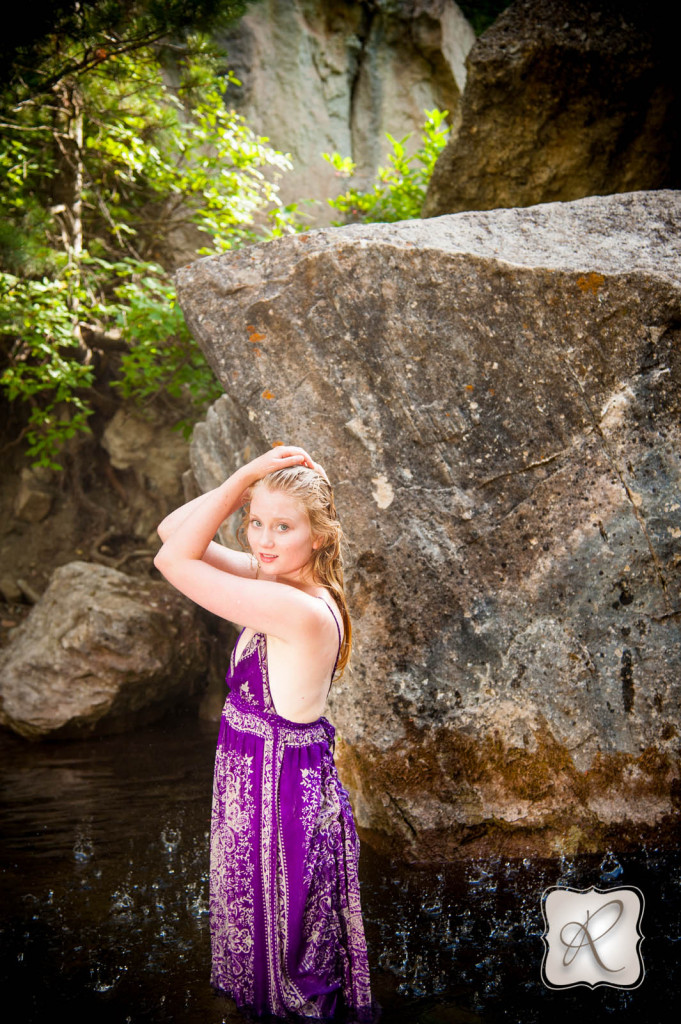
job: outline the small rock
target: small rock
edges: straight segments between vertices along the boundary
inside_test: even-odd
[[[121,408],[114,415],[105,428],[101,443],[108,453],[113,466],[119,470],[134,469],[143,487],[147,487],[153,495],[170,500],[176,500],[181,494],[181,479],[188,466],[188,444],[179,432],[159,418],[143,417],[131,409]],[[146,522],[136,529],[140,535],[146,534],[149,528]],[[151,519],[157,513],[151,511]]]
[[[24,579],[18,578],[17,581],[17,585],[23,597],[31,604],[35,604],[40,600],[40,595],[36,589]]]
[[[8,574],[3,574],[0,578],[0,595],[7,604],[17,603],[22,600],[22,590],[14,579]]]
[[[73,561],[55,571],[47,589],[23,623],[12,632],[8,645],[0,655],[0,722],[20,734],[33,739],[45,737],[69,738],[124,730],[154,720],[176,704],[200,693],[205,685],[207,647],[196,609],[166,584],[133,577],[101,565]]]
[[[14,514],[17,518],[27,522],[35,523],[40,522],[46,518],[51,509],[53,498],[52,494],[30,469],[22,469],[19,490],[15,501]]]

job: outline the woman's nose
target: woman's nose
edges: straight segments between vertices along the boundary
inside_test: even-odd
[[[271,547],[274,543],[274,539],[273,535],[269,530],[265,529],[263,533],[262,539],[261,543],[266,547]]]

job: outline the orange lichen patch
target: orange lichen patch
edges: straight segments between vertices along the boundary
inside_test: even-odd
[[[273,399],[275,397],[273,393],[267,389],[262,393],[262,398],[269,400]]]
[[[257,348],[253,350],[256,357],[257,357],[261,355],[261,350]]]
[[[474,386],[472,384],[468,384],[466,385],[465,386],[465,390],[470,391],[474,390]]]
[[[495,390],[494,388],[490,388],[489,387],[488,392],[491,396],[494,396],[495,394]]]
[[[577,280],[577,285],[583,293],[589,293],[596,295],[604,283],[605,277],[600,273],[592,272],[587,275],[581,275]]]
[[[279,440],[276,440],[272,442],[272,447],[284,446],[282,445],[285,443]]]
[[[247,324],[246,329],[249,335],[249,339],[252,343],[256,344],[261,341],[265,340],[266,335],[258,332],[256,327],[252,324]]]

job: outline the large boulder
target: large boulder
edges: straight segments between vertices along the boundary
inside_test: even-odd
[[[206,489],[275,440],[303,444],[329,469],[349,542],[348,589],[355,629],[353,667],[332,691],[331,714],[342,736],[341,765],[361,825],[400,839],[415,856],[450,856],[464,842],[510,850],[588,849],[669,824],[678,795],[681,668],[680,606],[681,516],[679,451],[681,274],[678,258],[681,194],[660,191],[384,225],[327,229],[196,262],[178,273],[179,294],[186,316],[226,391],[195,431],[191,456],[198,482]]]
[[[616,0],[516,0],[476,42],[467,59],[468,74],[460,112],[460,120],[435,166],[424,207],[424,216],[576,199],[589,195],[681,186],[681,117],[676,48],[669,33],[668,6]]]
[[[307,197],[325,200],[348,186],[322,157],[322,153],[337,150],[357,163],[355,184],[367,184],[391,150],[384,133],[399,137],[420,131],[426,110],[436,106],[456,113],[465,82],[465,58],[476,37],[454,0],[375,0],[371,4],[331,0],[261,0],[248,6],[245,16],[219,40],[226,50],[228,66],[235,71],[242,85],[229,91],[228,99],[259,133],[266,135],[276,147],[290,153],[295,167],[281,182],[281,197],[286,202]],[[332,212],[324,202],[309,213],[316,223],[328,222]]]
[[[155,720],[174,706],[198,694],[205,685],[208,653],[203,629],[191,604],[164,583],[130,577],[111,568],[75,561],[56,570],[45,593],[24,622],[13,633],[7,647],[0,654],[0,722],[27,738],[69,738],[120,731]]]

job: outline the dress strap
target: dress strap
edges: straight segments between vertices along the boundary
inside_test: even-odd
[[[338,638],[339,642],[338,647],[338,651],[331,677],[331,681],[333,681],[340,656],[342,641],[340,627],[336,615],[329,604],[325,600],[322,596],[317,595],[318,599],[322,600],[332,616],[338,632]]]

